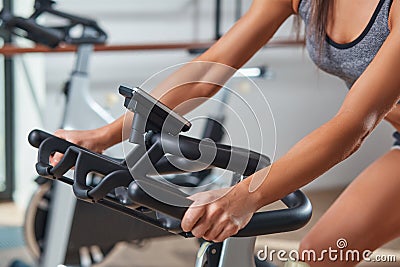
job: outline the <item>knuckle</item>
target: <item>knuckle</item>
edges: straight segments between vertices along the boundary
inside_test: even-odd
[[[223,217],[221,220],[221,224],[226,225],[230,225],[232,223],[230,219],[227,217]]]
[[[198,229],[194,229],[193,228],[192,233],[196,238],[202,238],[204,234],[203,232]]]
[[[207,219],[214,222],[215,221],[220,221],[220,217],[221,213],[219,209],[210,209],[207,213]]]
[[[240,229],[239,226],[236,225],[233,227],[232,228],[229,232],[229,236],[230,236],[234,235],[238,233]]]
[[[208,241],[211,241],[215,239],[215,235],[211,233],[210,234],[206,234],[202,237]]]
[[[203,236],[202,238],[207,241],[212,241],[213,240],[210,236],[206,235],[208,236]]]
[[[218,238],[218,242],[222,242],[226,240],[229,236],[230,235],[228,235],[225,233]]]

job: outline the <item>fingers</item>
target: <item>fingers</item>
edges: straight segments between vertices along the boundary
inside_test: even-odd
[[[227,238],[237,233],[240,229],[239,225],[231,220],[230,217],[225,214],[224,214],[220,216],[219,215],[219,219],[216,219],[215,222],[203,236],[204,239],[211,241],[217,242],[221,242]]]
[[[213,225],[213,227],[208,230],[203,236],[204,239],[210,241],[214,241],[215,243],[216,238],[222,233],[226,226],[225,224],[220,223],[218,224]]]
[[[204,217],[201,217],[191,231],[194,236],[198,238],[204,238],[204,237],[206,233],[210,228],[210,224],[208,223],[207,222],[206,216],[202,216]]]
[[[212,238],[213,241],[216,242],[221,242],[230,237],[236,234],[237,234],[240,229],[240,228],[238,225],[234,224],[230,224],[220,232],[218,236]]]
[[[63,156],[63,154],[57,152],[52,156],[51,156],[49,160],[50,160],[50,164],[53,166],[57,165],[59,163]]]
[[[54,166],[58,164],[62,158],[63,156],[63,154],[56,152],[54,155],[50,156],[49,161],[52,166]],[[59,129],[55,131],[54,134],[56,136],[63,139],[66,139],[65,134],[65,130],[61,129]]]
[[[181,226],[184,232],[191,232],[194,227],[199,220],[204,214],[205,212],[205,208],[203,207],[195,207],[191,206],[186,212],[183,219],[182,218]]]
[[[215,220],[211,224],[207,218],[202,216],[197,223],[191,231],[194,236],[198,238],[202,238],[208,241],[221,242],[233,235],[237,234],[240,229],[240,226],[234,223],[228,219],[219,220]]]
[[[227,238],[237,233],[240,229],[238,224],[234,221],[231,218],[225,211],[222,206],[215,203],[211,203],[213,204],[204,205],[200,207],[195,207],[191,206],[186,213],[183,219],[181,224],[182,228],[185,232],[191,232],[195,237],[199,238],[203,238],[208,241],[221,242]]]

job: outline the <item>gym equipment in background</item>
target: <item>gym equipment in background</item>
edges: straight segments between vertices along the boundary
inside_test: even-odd
[[[139,221],[133,222],[111,210],[105,209],[101,206],[93,207],[82,201],[76,199],[71,192],[69,187],[49,180],[42,177],[37,177],[38,188],[32,197],[26,212],[24,227],[24,233],[27,246],[41,267],[53,267],[60,263],[71,265],[89,266],[93,263],[101,262],[117,242],[125,241],[140,247],[144,239],[168,235],[166,231],[161,231]],[[95,44],[102,44],[106,42],[107,36],[103,29],[93,20],[80,17],[54,9],[54,1],[46,0],[36,0],[33,14],[28,18],[17,17],[7,10],[2,10],[0,14],[1,28],[11,33],[28,39],[36,43],[55,48],[62,43],[77,45],[76,62],[63,89],[66,101],[61,124],[61,128],[68,129],[90,129],[99,127],[113,121],[112,116],[97,103],[92,98],[89,91],[89,63]],[[170,176],[169,180],[173,183],[190,187],[196,186],[205,181],[207,176],[212,175],[210,170],[203,171],[189,174]],[[224,135],[221,123],[224,119],[224,113],[218,119],[208,118],[205,125],[203,137],[212,139],[216,142],[220,142]],[[41,25],[36,21],[43,14],[50,14],[55,18],[61,19],[63,24],[52,27]],[[98,235],[104,232],[102,225],[93,225],[92,221],[99,217],[103,220],[103,216],[107,216],[107,224],[118,225],[115,231],[111,231],[104,235]],[[75,28],[81,28],[81,36],[74,35]],[[131,229],[129,236],[117,229]]]

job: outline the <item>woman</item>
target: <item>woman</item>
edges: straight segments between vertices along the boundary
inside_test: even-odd
[[[293,14],[299,14],[305,23],[307,47],[311,57],[320,68],[343,79],[350,89],[339,111],[333,118],[298,142],[287,154],[272,164],[271,168],[262,170],[227,191],[220,190],[197,194],[192,197],[195,201],[185,215],[181,227],[186,231],[191,231],[195,236],[219,242],[234,234],[246,225],[253,214],[259,208],[275,201],[310,182],[355,152],[373,129],[385,118],[400,132],[400,107],[396,104],[400,99],[400,23],[400,1],[382,0],[254,0],[250,9],[234,27],[206,52],[194,60],[221,63],[238,69],[266,44],[283,22]],[[373,250],[400,236],[400,213],[397,206],[400,201],[400,164],[400,150],[392,149],[364,170],[342,194],[301,242],[300,252],[309,249],[319,252],[330,247],[335,248],[337,239],[344,238],[348,241],[347,249]],[[166,92],[166,88],[173,88],[178,79],[189,72],[197,78],[211,74],[207,71],[188,72],[188,67],[183,67],[157,88],[152,94],[173,109],[189,99],[212,96],[220,87],[210,84],[187,84]],[[57,135],[91,149],[100,152],[108,147],[121,141],[122,117],[111,124],[99,129],[88,131],[57,131]],[[317,262],[311,259],[303,259],[311,266],[355,266],[357,261],[332,261],[326,257],[323,261]],[[251,182],[264,177],[269,176],[255,189]],[[189,109],[180,107],[179,112],[184,113]],[[216,201],[207,201],[217,196]]]

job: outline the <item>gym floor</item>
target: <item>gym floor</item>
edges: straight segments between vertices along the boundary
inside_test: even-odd
[[[193,239],[186,240],[179,237],[167,237],[145,243],[143,247],[139,249],[133,245],[121,244],[114,249],[104,262],[95,267],[156,267],[160,266],[167,267],[185,267],[194,265],[198,243]],[[299,241],[325,211],[340,193],[342,189],[311,192],[306,193],[311,200],[314,208],[312,221],[305,228],[291,233],[277,234],[257,238],[256,250],[261,249],[268,245],[268,248],[278,250],[283,249],[287,251],[297,248]],[[17,208],[11,203],[0,204],[0,227],[14,226],[21,226],[23,221],[23,212]],[[28,263],[32,263],[33,261],[27,250],[22,244],[19,248],[17,243],[15,246],[7,249],[0,250],[0,267],[8,267],[9,262],[16,259],[22,260]],[[395,255],[397,259],[397,264],[392,264],[363,263],[359,266],[384,266],[389,267],[400,266],[400,238],[386,245],[376,253],[380,255]],[[278,266],[283,266],[283,263],[277,263]],[[274,206],[269,207],[274,209]]]

